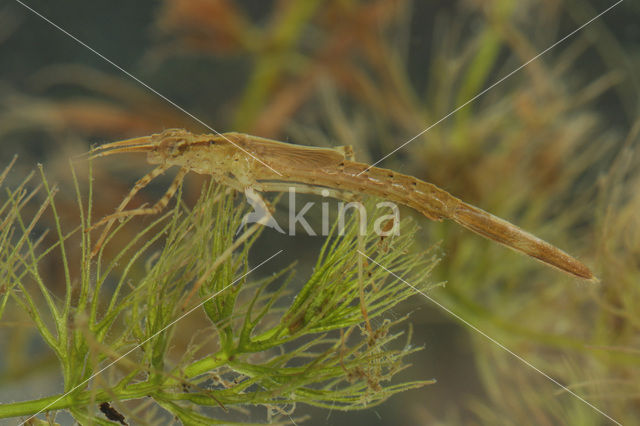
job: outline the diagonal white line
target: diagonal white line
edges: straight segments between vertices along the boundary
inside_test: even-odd
[[[390,156],[430,130],[431,129],[480,97],[519,71],[572,36],[608,12],[616,6],[625,0],[618,0],[618,1],[585,23],[526,62],[467,101],[428,127],[423,130],[413,137],[360,172],[357,176],[359,176],[363,173],[367,172],[370,168],[375,166]]]
[[[454,317],[476,332],[478,333],[496,345],[513,356],[526,365],[545,377],[550,381],[563,389],[567,392],[581,401],[617,425],[622,426],[620,423],[586,400],[539,369],[522,357],[515,353],[499,342],[485,333],[481,330],[458,315],[408,282],[385,267],[358,249],[358,253],[365,257],[405,284]]]
[[[223,134],[219,132],[186,110],[182,107],[141,80],[87,44],[52,21],[20,0],[14,0],[18,3],[57,29],[113,66],[141,85],[173,106],[207,128],[256,160],[280,176],[283,175],[261,160],[232,141]]]
[[[21,426],[28,422],[39,414],[45,411],[50,407],[69,394],[85,384],[98,375],[115,364],[138,348],[165,331],[170,327],[200,307],[207,302],[223,292],[230,287],[284,251],[279,249],[279,251],[250,270],[217,292],[210,296],[170,323],[163,328],[152,335],[98,371],[82,382],[77,385],[30,417],[18,425]]]

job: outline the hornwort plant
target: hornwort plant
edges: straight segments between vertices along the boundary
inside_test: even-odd
[[[389,318],[389,311],[415,291],[375,265],[362,264],[356,248],[421,289],[427,289],[428,274],[437,262],[435,255],[411,250],[415,229],[411,223],[402,222],[404,234],[383,241],[369,226],[367,235],[359,238],[357,218],[351,216],[344,235],[337,234],[335,225],[321,250],[314,269],[298,291],[292,288],[293,264],[267,277],[253,271],[278,252],[254,254],[261,261],[252,269],[249,255],[261,231],[258,223],[235,237],[245,211],[228,189],[212,184],[204,185],[200,197],[191,209],[181,199],[180,188],[175,206],[138,233],[111,257],[103,250],[131,217],[111,230],[97,256],[91,260],[91,227],[94,190],[90,178],[87,190],[82,190],[72,166],[80,225],[70,226],[62,221],[56,204],[56,188],[51,186],[40,166],[40,184],[32,190],[26,189],[34,178],[32,174],[19,185],[8,188],[0,209],[0,276],[2,280],[0,319],[4,324],[28,317],[42,340],[55,355],[65,385],[58,393],[37,399],[0,404],[0,418],[18,417],[23,421],[35,422],[37,413],[53,424],[57,413],[64,409],[82,424],[159,423],[171,415],[185,424],[233,423],[251,406],[266,407],[269,420],[277,424],[294,422],[294,409],[298,403],[346,411],[375,406],[396,393],[430,384],[432,380],[392,381],[395,374],[407,367],[406,357],[419,349],[411,345],[406,316]],[[59,298],[50,290],[57,285],[39,266],[47,256],[56,256],[64,267],[64,290]],[[43,215],[52,215],[57,242],[47,247],[35,231]],[[365,305],[372,328],[364,327],[361,305]],[[80,244],[81,252],[77,259],[70,255],[73,245]],[[10,172],[10,165],[2,175],[3,180]],[[24,211],[36,211],[27,218]]]

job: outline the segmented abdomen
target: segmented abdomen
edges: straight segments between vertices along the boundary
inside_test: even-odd
[[[584,264],[561,250],[514,225],[487,212],[464,202],[436,186],[413,177],[385,169],[370,167],[365,164],[345,161],[334,167],[314,170],[304,169],[288,170],[288,174],[273,179],[325,186],[355,193],[377,196],[412,208],[433,220],[451,219],[460,225],[486,238],[490,239],[578,277],[586,279],[594,279],[593,274]]]

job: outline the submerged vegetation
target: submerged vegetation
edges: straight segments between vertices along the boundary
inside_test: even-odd
[[[420,133],[429,130],[379,164],[426,180],[561,247],[593,268],[601,284],[577,282],[448,224],[416,219],[421,229],[404,228],[391,250],[368,236],[366,253],[413,284],[446,281],[447,285],[431,289],[428,295],[620,423],[634,424],[640,416],[640,285],[640,175],[638,101],[637,4],[625,1],[532,62],[527,62],[614,3],[579,0],[552,2],[506,0],[437,2],[372,0],[244,2],[221,0],[173,0],[141,4],[138,19],[114,28],[91,16],[59,24],[218,130],[247,132],[309,146],[353,145],[358,161],[373,163]],[[79,50],[72,64],[45,61],[27,65],[18,75],[0,74],[0,131],[3,168],[15,151],[22,157],[4,177],[0,216],[0,335],[2,339],[0,390],[5,395],[60,369],[67,391],[235,279],[236,284],[191,314],[105,372],[59,402],[77,418],[105,421],[97,406],[104,400],[131,421],[160,419],[160,407],[190,423],[204,415],[228,421],[251,418],[254,402],[285,424],[319,412],[307,404],[328,408],[366,408],[401,390],[408,390],[375,408],[383,422],[448,424],[603,424],[605,417],[513,356],[418,296],[383,313],[392,297],[408,298],[407,286],[368,263],[359,278],[354,235],[328,239],[319,257],[306,248],[309,240],[285,239],[275,248],[253,232],[230,254],[223,252],[232,241],[243,210],[231,197],[193,176],[183,185],[180,204],[161,218],[134,219],[119,227],[94,264],[86,259],[90,236],[80,232],[77,196],[81,198],[83,226],[112,212],[139,174],[142,158],[94,164],[95,193],[69,178],[67,159],[93,143],[151,134],[172,127],[208,132],[191,118],[109,67],[80,65],[93,53]],[[249,271],[280,249],[302,255],[297,265],[278,265],[272,278]],[[5,27],[0,42],[11,47],[11,29],[26,40],[53,31],[35,18],[23,27]],[[40,388],[29,402],[0,405],[23,418],[43,407]],[[46,177],[60,186],[43,187],[43,174],[21,183],[35,162],[32,153],[44,155]],[[104,34],[122,34],[129,44],[108,50],[96,44]],[[450,116],[451,112],[525,63],[525,67]],[[431,255],[417,255],[440,241],[443,258],[435,269]],[[362,282],[371,326],[368,331],[358,299]],[[332,416],[331,422],[353,424],[352,417]],[[57,6],[42,5],[42,13],[53,18]],[[140,202],[155,202],[152,187]],[[437,385],[408,381],[437,378]],[[275,371],[271,382],[263,368]],[[62,395],[59,388],[45,394]]]
[[[295,294],[290,285],[294,270],[292,265],[271,276],[256,280],[251,273],[278,254],[281,250],[251,269],[248,254],[259,233],[256,224],[234,239],[245,210],[234,203],[234,196],[223,188],[207,185],[192,210],[179,202],[173,210],[151,223],[111,258],[105,259],[101,252],[95,262],[90,259],[90,233],[83,231],[91,225],[93,190],[84,195],[76,184],[81,228],[70,231],[60,220],[53,189],[41,174],[44,200],[33,217],[27,220],[22,212],[26,204],[35,202],[37,190],[27,191],[23,185],[9,189],[1,211],[7,216],[0,229],[3,290],[0,317],[5,323],[26,313],[60,363],[65,392],[31,401],[0,404],[0,417],[29,416],[66,409],[81,423],[106,423],[97,406],[107,402],[126,419],[151,423],[164,417],[148,403],[152,401],[186,424],[210,424],[235,407],[264,406],[275,420],[292,421],[296,404],[308,404],[341,411],[375,406],[395,393],[433,383],[427,380],[394,383],[391,378],[406,367],[405,357],[420,348],[411,345],[406,316],[390,319],[386,314],[415,291],[374,264],[359,265],[363,260],[356,248],[361,246],[366,255],[424,290],[435,257],[412,250],[414,233],[405,222],[405,235],[390,238],[383,244],[371,228],[366,237],[358,237],[357,216],[353,216],[343,235],[338,235],[335,226],[317,260],[313,273]],[[60,301],[48,290],[56,285],[41,270],[40,259],[57,255],[65,271],[65,292]],[[30,236],[43,213],[54,215],[58,242],[47,248]],[[71,265],[67,246],[81,242],[80,265]],[[374,328],[363,326],[362,307]],[[217,407],[220,414],[203,412],[203,407]],[[188,315],[201,316],[200,320],[186,321]],[[178,342],[187,335],[189,344]],[[138,400],[134,407],[126,402]]]

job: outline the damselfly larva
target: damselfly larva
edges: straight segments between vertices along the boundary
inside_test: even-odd
[[[353,161],[347,148],[319,148],[294,145],[240,133],[210,134],[196,135],[181,129],[170,129],[158,134],[105,144],[94,149],[89,153],[92,158],[122,153],[143,152],[147,154],[147,161],[158,166],[137,182],[115,213],[96,223],[94,227],[108,223],[93,252],[102,244],[109,228],[115,219],[134,215],[155,214],[162,210],[174,194],[185,174],[190,171],[211,176],[218,182],[256,198],[256,192],[281,191],[289,184],[295,184],[297,190],[318,194],[319,188],[327,189],[332,196],[348,193],[373,195],[410,207],[432,220],[449,219],[474,232],[579,278],[594,280],[594,275],[583,263],[559,249],[510,223],[464,202],[436,186],[411,176]],[[123,211],[135,194],[152,180],[172,166],[181,168],[164,196],[152,207]]]

